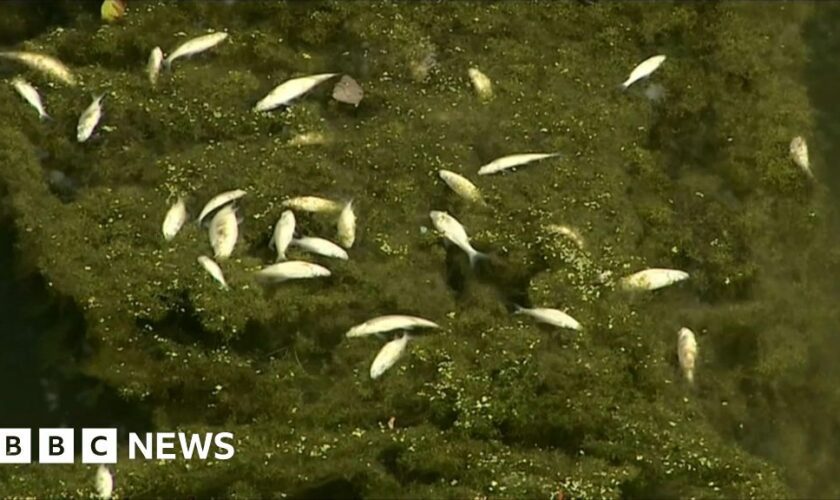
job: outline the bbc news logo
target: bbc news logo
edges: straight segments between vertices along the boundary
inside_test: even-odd
[[[128,460],[164,460],[177,458],[206,460],[210,458],[218,460],[228,460],[234,457],[233,434],[229,432],[196,434],[179,432],[160,432],[142,434],[128,433]],[[38,447],[37,462],[44,464],[72,464],[76,460],[75,437],[75,429],[57,428],[38,429]],[[116,464],[118,455],[117,429],[102,428],[88,429],[81,430],[80,452],[82,464]],[[0,464],[24,464],[33,462],[32,430],[27,428],[0,428]]]

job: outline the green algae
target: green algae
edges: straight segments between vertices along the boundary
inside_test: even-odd
[[[119,462],[116,473],[120,496],[155,497],[187,496],[284,497],[347,489],[362,497],[547,497],[560,489],[570,498],[669,497],[783,497],[814,488],[780,453],[755,445],[761,434],[743,428],[760,422],[807,379],[814,348],[800,337],[824,335],[831,315],[809,316],[802,303],[821,300],[820,263],[792,259],[805,244],[828,246],[825,194],[813,190],[786,157],[789,138],[814,130],[806,90],[798,78],[806,49],[796,29],[810,14],[809,6],[531,3],[354,3],[160,2],[132,6],[123,24],[100,26],[81,12],[68,27],[20,44],[57,55],[80,74],[81,90],[50,85],[37,74],[24,71],[41,89],[54,122],[42,124],[8,87],[0,95],[6,121],[0,128],[0,181],[26,269],[43,275],[50,289],[73,298],[82,309],[94,350],[82,370],[116,389],[124,400],[150,408],[155,430],[233,431],[238,454],[230,461]],[[253,271],[274,260],[266,244],[283,199],[301,194],[354,201],[360,228],[349,262],[329,262],[333,277],[265,289],[253,280]],[[367,371],[379,343],[373,340],[344,341],[346,329],[373,316],[398,311],[439,320],[444,331],[416,339],[407,357],[374,384]],[[191,221],[205,201],[219,192],[242,187],[240,241],[224,269],[232,290],[223,292],[196,263],[196,256],[210,252],[206,232]],[[329,101],[327,83],[287,110],[255,115],[252,104],[285,78],[328,71],[348,71],[365,87],[365,99],[357,110]],[[31,465],[0,470],[0,488],[9,495],[86,495],[92,490],[92,468]],[[176,62],[152,90],[142,69],[149,50],[159,44],[166,50],[209,29],[230,31],[231,38],[207,54]],[[450,210],[467,228],[476,246],[494,256],[472,272],[458,249],[444,247],[430,228],[429,209]],[[648,295],[621,293],[613,280],[645,267],[677,267],[692,273],[689,283]],[[670,57],[654,77],[668,92],[661,103],[644,99],[641,81],[624,94],[615,89],[635,63],[658,51]],[[555,331],[509,315],[511,302],[566,309],[586,326],[583,332]],[[680,381],[673,351],[677,328],[686,325],[698,332],[701,352],[695,391]],[[477,167],[498,156],[525,151],[558,151],[563,155],[506,175],[476,178]],[[71,134],[78,114],[97,92],[106,92],[105,117],[94,140],[79,146]],[[489,207],[473,207],[456,198],[436,177],[440,167],[463,173],[478,183]],[[170,245],[159,235],[163,213],[179,194],[188,197],[190,222]],[[475,64],[494,81],[496,99],[481,104],[471,90],[465,70]],[[44,169],[60,169],[81,185],[69,203],[52,194]],[[301,233],[331,237],[336,229],[330,217],[299,215]],[[570,224],[582,233],[585,249],[545,230],[547,224]],[[290,146],[291,137],[313,131],[330,138],[323,146]],[[823,381],[813,394],[831,394],[830,381]]]

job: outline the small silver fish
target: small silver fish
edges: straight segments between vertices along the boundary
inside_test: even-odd
[[[356,217],[352,205],[352,200],[344,206],[337,221],[337,237],[338,243],[347,249],[351,248],[355,242],[356,222]]]
[[[327,277],[331,275],[330,271],[325,267],[312,263],[301,261],[286,261],[280,263],[274,264],[257,271],[256,276],[260,280],[277,283],[295,279],[304,279],[320,277]]]
[[[228,191],[219,194],[212,198],[203,208],[198,218],[199,225],[205,217],[217,209],[242,197],[246,195],[246,191],[239,189]]]
[[[496,173],[518,166],[548,158],[554,157],[559,155],[559,153],[552,153],[548,154],[540,153],[526,153],[507,156],[497,159],[481,167],[478,172],[478,175],[487,175]]]
[[[631,72],[628,78],[621,85],[623,89],[627,89],[631,85],[637,81],[646,77],[653,73],[665,60],[667,56],[661,55],[657,55],[647,59],[635,67]]]
[[[378,353],[370,367],[370,377],[374,380],[378,378],[394,365],[405,353],[409,337],[406,333],[404,335],[385,344]]]
[[[103,465],[99,465],[96,472],[95,481],[95,489],[97,497],[102,500],[108,500],[112,497],[114,486],[113,476],[112,475],[108,468]]]
[[[214,250],[214,258],[218,260],[227,259],[232,253],[238,238],[238,224],[235,210],[229,205],[224,205],[213,217],[210,223],[208,232],[211,245]]]
[[[322,213],[338,212],[342,209],[342,205],[332,200],[314,196],[302,196],[284,200],[281,205],[286,208],[307,212]]]
[[[102,113],[101,103],[106,94],[100,94],[94,98],[92,102],[80,116],[77,127],[77,142],[82,143],[88,140],[101,119]]]
[[[156,85],[160,72],[163,59],[163,54],[160,47],[155,47],[151,52],[147,64],[147,72],[149,81],[152,86]]]
[[[16,60],[26,65],[35,70],[40,71],[68,85],[76,85],[76,80],[69,68],[56,58],[43,54],[21,51],[6,51],[0,53],[0,57]]]
[[[344,260],[348,260],[349,257],[346,251],[339,246],[323,238],[311,237],[301,237],[303,238],[293,239],[291,243],[296,246],[306,251],[317,254],[322,256]]]
[[[466,252],[469,258],[470,265],[474,267],[478,259],[488,257],[487,255],[474,249],[471,244],[464,227],[454,217],[443,211],[430,211],[430,217],[435,228],[448,240]]]
[[[475,203],[483,203],[483,199],[477,186],[463,176],[452,171],[441,169],[439,173],[440,178],[445,182],[450,189],[462,198]]]
[[[276,249],[277,255],[277,261],[282,261],[286,260],[286,251],[293,239],[296,226],[296,220],[294,214],[291,210],[286,210],[281,215],[275,226],[270,245]]]
[[[417,328],[440,328],[438,324],[426,319],[414,316],[406,315],[386,315],[371,319],[353,327],[346,332],[346,338],[352,338],[361,337],[376,334],[384,333],[395,330],[407,330]]]
[[[210,258],[206,256],[201,256],[196,259],[208,273],[221,285],[222,289],[228,290],[228,286],[222,271],[219,265],[214,261]]]
[[[654,290],[665,287],[689,278],[689,274],[680,270],[656,268],[650,268],[625,277],[621,279],[621,285],[626,289],[630,290],[634,289],[643,290]]]
[[[490,100],[493,96],[492,82],[488,77],[477,68],[468,68],[468,74],[476,94],[483,100]]]
[[[37,111],[41,120],[50,119],[49,115],[45,111],[40,95],[35,88],[21,77],[15,77],[11,82],[16,91]]]
[[[544,308],[524,308],[516,305],[514,314],[518,314],[530,316],[539,321],[554,326],[576,330],[581,330],[582,328],[579,322],[565,312],[556,309]]]
[[[171,64],[178,58],[191,56],[209,49],[217,45],[228,38],[228,34],[223,32],[219,32],[201,36],[191,39],[177,47],[164,61],[164,65],[167,69],[171,69]]]
[[[291,79],[277,86],[268,94],[264,98],[257,102],[253,109],[257,112],[269,111],[283,105],[287,104],[292,100],[306,93],[319,84],[337,75],[337,73],[324,73]]]
[[[694,378],[695,363],[698,349],[694,333],[689,328],[681,328],[678,333],[677,351],[679,363],[685,377],[689,384],[693,384]]]
[[[171,206],[166,215],[162,227],[162,231],[166,241],[171,241],[181,229],[187,218],[187,213],[185,203],[183,199],[179,198],[176,203]]]
[[[790,156],[792,160],[798,167],[802,169],[808,177],[813,178],[813,174],[810,168],[809,156],[807,144],[804,138],[799,136],[793,138],[790,144],[789,149]]]

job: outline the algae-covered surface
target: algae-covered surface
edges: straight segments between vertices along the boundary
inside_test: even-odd
[[[117,497],[343,498],[738,498],[839,497],[840,368],[836,360],[840,263],[829,143],[840,135],[825,112],[832,104],[827,79],[838,76],[814,60],[828,57],[838,8],[801,3],[461,2],[133,2],[120,22],[102,25],[97,6],[72,2],[0,4],[3,48],[48,53],[68,64],[81,83],[71,88],[11,61],[0,61],[0,254],[2,427],[118,427],[123,440],[129,431],[233,432],[237,454],[230,460],[121,460],[113,467]],[[275,260],[268,244],[284,198],[300,194],[353,202],[359,220],[349,261],[305,257],[330,268],[333,276],[264,288],[253,272]],[[231,288],[223,291],[195,261],[213,250],[195,217],[212,195],[239,187],[249,193],[239,201],[240,237],[232,257],[221,264]],[[343,338],[347,329],[376,315],[415,314],[441,323],[441,330],[409,341],[409,354],[374,382],[368,372],[381,340]],[[0,466],[2,496],[69,497],[93,495],[94,465]],[[281,110],[255,114],[253,104],[288,78],[327,72],[352,75],[365,89],[358,108],[331,100],[332,80]],[[147,55],[158,44],[167,54],[188,38],[225,30],[230,38],[206,53],[176,61],[153,88],[144,72]],[[444,244],[427,217],[430,210],[446,210],[463,223],[476,248],[491,255],[472,270],[463,251]],[[649,267],[685,269],[690,280],[652,293],[625,293],[615,278]],[[512,314],[514,305],[561,308],[585,325],[581,332],[546,327]],[[699,353],[694,387],[683,381],[676,357],[676,332],[684,326],[696,331]],[[506,154],[558,151],[562,155],[494,176],[476,176],[478,167]],[[105,93],[103,120],[87,144],[75,140],[77,117],[99,93]],[[487,205],[460,200],[438,177],[439,168],[458,172],[479,185]],[[53,119],[42,121],[6,81],[20,73],[38,88]],[[163,239],[160,226],[167,209],[180,195],[186,198],[190,220],[171,243]],[[637,63],[659,52],[668,58],[656,73],[622,92],[618,87]],[[334,217],[298,213],[298,234],[335,237]],[[814,181],[788,159],[788,143],[797,134],[809,140]],[[476,66],[493,81],[493,99],[479,99],[466,73]],[[545,228],[552,223],[577,228],[583,248]],[[298,134],[318,134],[319,144],[295,144]]]

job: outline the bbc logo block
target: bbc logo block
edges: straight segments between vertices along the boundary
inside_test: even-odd
[[[31,430],[27,428],[8,428],[4,429],[0,429],[0,463],[11,464],[31,463],[31,457],[32,453],[31,446]]]

